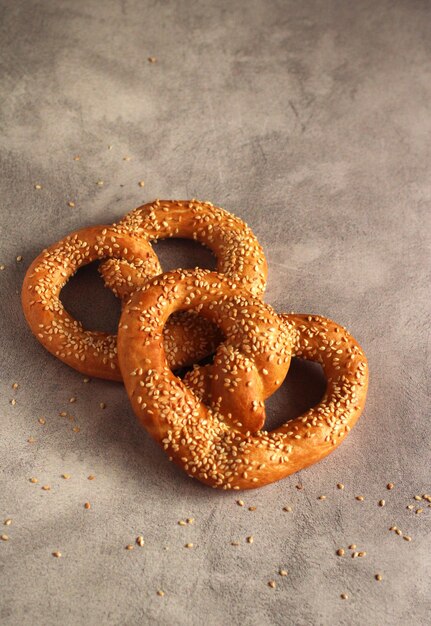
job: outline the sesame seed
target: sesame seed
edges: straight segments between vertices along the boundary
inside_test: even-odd
[[[51,489],[50,485],[43,485],[41,488],[42,490],[47,491],[51,490]]]
[[[338,489],[343,490],[344,490],[345,487],[344,484],[340,483],[338,483],[337,486]]]
[[[72,158],[74,159],[72,160],[79,161],[81,157],[79,156],[81,155],[76,155]]]
[[[38,479],[35,477],[31,477],[29,480],[30,482],[34,484],[38,483]]]
[[[136,539],[137,546],[138,545],[141,547],[145,546],[144,545],[144,537],[140,535]]]
[[[410,542],[412,540],[411,536],[409,536],[405,535],[404,537],[403,535],[403,539],[408,542]]]
[[[185,544],[185,547],[188,548],[193,548],[194,546],[194,544],[192,543],[189,543]]]
[[[392,483],[388,483],[386,487],[387,487],[388,490],[391,490],[396,486]]]
[[[52,553],[52,557],[53,556],[56,558],[60,558],[62,557],[62,553],[58,551],[56,551]]]
[[[34,186],[34,187],[36,190],[40,190],[42,189],[42,185],[38,183],[37,182]]]
[[[348,595],[345,593],[343,593],[340,595],[341,599],[346,600],[348,599]]]
[[[354,551],[351,555],[352,558],[357,558],[359,555],[360,554],[356,551]]]
[[[405,507],[409,510],[413,510],[414,509],[414,505],[412,504],[410,504]]]
[[[76,397],[73,397],[69,398],[69,403],[75,403],[76,401]]]
[[[96,185],[101,186],[105,185],[104,184],[104,181],[102,180],[100,180],[96,182]]]
[[[339,548],[336,552],[337,555],[341,557],[342,556],[344,556],[345,552],[346,551],[342,548]]]
[[[283,569],[280,569],[279,571],[279,575],[283,577],[287,576],[288,575],[288,571]]]
[[[183,520],[179,520],[178,523],[178,525],[182,526],[186,526],[186,522]]]
[[[88,378],[84,378],[83,381],[85,383],[89,383],[90,381],[90,379]]]
[[[46,423],[46,419],[44,417],[40,417],[38,420],[38,421],[41,425],[45,425]]]
[[[0,264],[0,271],[3,271],[4,270],[6,266],[4,264]]]
[[[103,402],[101,402],[99,406],[100,406],[101,409],[105,409],[106,408],[106,404]]]
[[[355,550],[357,546],[355,545],[357,544],[352,544],[348,546],[350,550]]]
[[[17,405],[16,404],[16,400],[17,399],[13,398],[10,400],[10,404],[13,406]]]
[[[244,501],[242,500],[237,500],[236,503],[238,506],[243,507],[244,505]]]
[[[37,440],[33,437],[29,437],[27,440],[27,442],[31,444],[31,443],[35,443],[36,441]]]
[[[95,479],[96,477],[94,475],[90,474],[87,478],[89,481],[90,479],[90,481]]]
[[[240,544],[240,542],[236,541],[232,541],[231,544],[233,546],[239,546]]]
[[[19,386],[17,382],[14,382],[12,385],[12,389],[16,390],[16,388],[17,390]]]
[[[162,590],[158,590],[157,593],[158,596],[163,597],[165,594],[166,593]]]
[[[88,501],[84,503],[84,508],[88,510],[89,508],[90,510],[91,506],[90,501],[89,503]]]
[[[8,541],[9,539],[8,535],[4,534],[2,534],[1,536],[0,534],[0,539],[3,541]]]
[[[145,185],[145,181],[141,180],[142,181],[138,181],[140,182],[138,183],[141,188],[143,188]]]
[[[75,206],[75,202],[71,201],[68,201],[67,203],[69,207],[74,208]]]
[[[255,541],[254,540],[253,536],[248,536],[247,538],[247,542],[250,544],[251,544]]]
[[[419,495],[415,495],[414,498],[416,501],[421,501],[422,499],[423,498]]]
[[[19,255],[16,257],[16,260],[17,262],[21,262],[23,260],[23,256]]]
[[[125,549],[129,551],[133,550],[134,548],[135,547],[131,544],[129,544],[125,546]]]
[[[11,518],[7,518],[4,522],[4,525],[8,526],[12,524],[12,520]]]
[[[364,557],[366,556],[366,552],[365,551],[361,551],[359,552],[358,553],[358,557]]]
[[[355,496],[356,500],[360,501],[364,501],[365,497],[364,499],[364,496],[360,495],[359,496]]]
[[[376,581],[380,581],[378,582],[382,581],[383,578],[381,574],[375,574],[375,577]]]
[[[401,536],[402,535],[402,531],[400,529],[396,529],[395,531],[397,535]]]
[[[286,507],[283,507],[283,511],[288,512],[292,512],[293,508],[292,510],[292,507],[288,506],[284,506]]]
[[[385,505],[385,500],[383,499],[381,499],[378,504],[379,504],[380,507],[384,507]]]
[[[418,508],[417,510],[416,508],[415,514],[420,514],[425,510],[422,508]]]
[[[70,479],[71,475],[69,474],[62,474],[61,477],[66,480]]]
[[[155,63],[157,61],[156,57],[151,56],[149,57],[148,58],[148,62],[153,63]]]
[[[268,583],[268,586],[271,588],[276,588],[276,582],[274,580],[270,580]]]
[[[325,495],[321,495],[317,498],[320,500],[326,500],[326,496]]]
[[[187,524],[193,524],[195,520],[193,519],[195,518],[187,518]]]

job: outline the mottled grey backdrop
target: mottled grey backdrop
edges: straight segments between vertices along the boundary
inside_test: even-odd
[[[1,71],[1,272],[1,461],[0,520],[12,517],[13,523],[0,529],[10,540],[0,542],[0,623],[6,626],[141,625],[281,626],[426,624],[430,614],[430,507],[411,498],[430,491],[429,339],[431,164],[431,5],[425,0],[294,1],[2,0],[0,13]],[[211,491],[177,471],[136,423],[122,386],[101,381],[83,382],[83,377],[51,357],[32,337],[21,315],[19,291],[26,268],[40,249],[80,226],[113,221],[138,204],[156,198],[194,197],[218,203],[247,220],[264,246],[270,268],[267,300],[280,310],[322,313],[347,326],[363,345],[370,360],[371,382],[365,414],[342,447],[320,464],[265,489],[244,494],[245,508],[235,505],[235,495]],[[90,271],[83,271],[64,293],[68,306],[92,328],[114,327],[119,306]],[[279,421],[313,399],[320,384],[318,372],[297,368],[271,405],[272,419]],[[158,246],[166,268],[181,263],[211,265],[211,257],[196,246]],[[336,557],[335,550],[353,543],[368,554],[364,558]],[[395,524],[413,539],[409,543],[387,529]],[[146,547],[124,550],[141,532]],[[180,528],[176,521],[194,516],[195,524]],[[290,571],[284,579],[277,574],[280,567]]]

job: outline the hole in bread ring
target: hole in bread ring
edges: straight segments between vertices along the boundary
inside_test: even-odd
[[[361,414],[365,402],[368,380],[368,368],[366,358],[359,345],[342,327],[322,317],[302,315],[275,315],[272,309],[238,290],[220,275],[202,270],[194,272],[173,272],[154,279],[147,290],[136,293],[122,313],[118,338],[119,359],[127,392],[137,417],[153,437],[163,447],[170,458],[191,476],[212,487],[224,489],[251,489],[274,482],[320,460],[337,447]],[[290,342],[293,337],[293,355],[320,362],[327,378],[327,390],[321,402],[301,416],[273,431],[243,432],[233,419],[228,419],[213,408],[207,407],[183,382],[170,371],[162,346],[162,331],[164,322],[172,311],[190,307],[200,311],[221,326],[227,339],[224,345],[232,346],[251,357],[261,373],[263,368],[252,333],[244,332],[253,313],[259,317],[259,325],[268,325],[274,334],[272,352],[279,355],[286,363],[290,360]],[[235,343],[238,328],[242,330],[240,342]]]

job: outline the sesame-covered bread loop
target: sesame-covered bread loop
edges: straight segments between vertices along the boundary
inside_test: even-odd
[[[252,231],[242,220],[223,209],[215,206],[209,202],[194,200],[158,200],[135,209],[129,213],[116,226],[124,232],[131,232],[137,237],[149,242],[167,238],[178,238],[193,239],[208,247],[217,257],[217,271],[224,274],[238,286],[246,289],[256,296],[262,296],[266,287],[267,269],[267,262],[262,248]],[[137,276],[135,264],[117,258],[108,260],[101,264],[100,271],[107,285],[119,296],[127,299],[135,291],[138,284],[145,286],[147,276]]]
[[[146,280],[161,273],[161,268],[156,255],[148,243],[112,226],[95,226],[76,231],[45,250],[33,261],[26,274],[22,289],[22,302],[24,314],[33,333],[46,349],[70,366],[87,375],[113,380],[122,380],[117,357],[117,339],[115,335],[87,330],[65,310],[60,298],[60,292],[68,280],[79,268],[96,260],[108,258],[123,259],[135,267],[135,273]],[[169,364],[174,369],[198,360],[213,350],[219,339],[219,331],[197,316],[185,319],[181,315],[168,321],[164,331],[164,343]]]
[[[172,460],[191,476],[212,487],[224,489],[249,489],[269,484],[318,461],[334,450],[343,440],[360,415],[364,406],[368,381],[367,360],[359,345],[345,330],[334,322],[318,316],[296,315],[277,316],[271,308],[252,297],[218,274],[202,270],[193,272],[180,271],[168,273],[153,280],[148,289],[136,293],[124,309],[121,317],[118,338],[119,361],[128,394],[137,417]],[[286,374],[291,355],[321,363],[327,379],[326,392],[320,403],[302,415],[271,432],[249,428],[243,416],[226,410],[218,396],[241,396],[249,381],[259,376],[261,380],[261,396],[266,397],[280,385]],[[213,364],[201,370],[196,378],[189,379],[192,389],[171,372],[163,348],[163,325],[173,311],[192,308],[221,327],[227,340],[219,347]],[[221,359],[220,365],[229,361],[233,351],[242,355],[230,371],[217,371],[217,358]],[[279,366],[279,377],[269,366]],[[241,398],[234,405],[241,406]]]

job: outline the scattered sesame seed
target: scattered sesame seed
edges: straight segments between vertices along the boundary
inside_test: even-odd
[[[6,266],[4,264],[0,264],[0,271],[3,271],[4,270]]]
[[[283,511],[288,512],[292,512],[293,508],[292,510],[292,507],[288,506],[284,506],[286,507],[283,507]]]
[[[236,541],[232,541],[231,544],[233,546],[239,546],[240,544],[240,542]]]
[[[344,490],[345,487],[344,484],[340,483],[338,483],[337,486],[338,489],[343,490]]]
[[[90,474],[87,478],[89,480],[94,480],[96,477],[94,475]]]
[[[16,257],[16,260],[17,262],[21,262],[23,260],[23,256],[19,255]]]
[[[149,58],[148,56],[148,61],[151,63],[155,63],[157,61],[156,57],[150,56]]]
[[[360,501],[364,501],[365,497],[364,499],[364,496],[360,495],[359,496],[355,496],[356,500]]]
[[[36,190],[40,190],[42,189],[42,185],[38,183],[37,182],[34,186],[34,187]]]
[[[44,417],[40,417],[38,420],[38,421],[41,425],[45,425],[46,423],[46,419]]]
[[[392,526],[388,529],[391,531],[396,531],[397,529],[397,527],[396,526]]]
[[[354,551],[351,555],[352,558],[357,558],[359,555],[360,554],[356,551]]]
[[[188,548],[193,548],[194,546],[194,544],[192,543],[189,543],[185,544],[185,547]]]
[[[83,381],[85,383],[89,383],[90,381],[90,379],[88,378],[84,378]]]
[[[348,595],[345,593],[343,593],[340,595],[341,599],[346,600],[348,599]]]
[[[236,504],[239,506],[243,507],[244,505],[244,501],[242,500],[238,500],[237,499]]]
[[[96,182],[96,185],[101,186],[105,185],[104,184],[104,181],[102,180],[100,180]]]
[[[352,544],[348,546],[350,550],[355,550],[357,546],[355,545],[357,544]]]
[[[178,525],[182,526],[186,526],[186,522],[183,520],[179,520],[178,523]]]
[[[138,545],[141,547],[143,547],[145,542],[144,541],[144,537],[140,535],[136,539],[137,546]]]
[[[9,526],[12,524],[12,520],[11,518],[7,518],[4,522],[4,525]]]
[[[386,487],[387,487],[388,490],[391,490],[396,486],[392,483],[388,483]]]
[[[79,161],[81,157],[79,156],[81,155],[76,155],[72,158],[74,159],[72,160]]]
[[[253,536],[248,536],[247,538],[247,542],[250,544],[251,544],[255,541],[254,540]]]
[[[410,542],[412,540],[411,536],[409,536],[405,535],[404,537],[403,535],[403,539],[406,541]]]
[[[336,552],[337,555],[340,556],[344,556],[345,552],[346,551],[342,548],[339,548]]]
[[[12,389],[16,390],[17,388],[18,390],[19,384],[16,382],[14,382],[12,385]]]
[[[125,161],[129,161],[133,158],[130,156],[124,156],[123,159]]]
[[[276,588],[276,582],[273,580],[272,580],[268,582],[268,586],[271,588]]]
[[[62,474],[61,477],[66,480],[70,479],[71,475],[69,474]]]
[[[140,182],[138,183],[140,187],[144,187],[145,185],[145,181],[141,180],[142,181],[138,181]]]
[[[88,501],[84,503],[84,508],[88,510],[89,508],[90,510],[91,506],[90,501],[89,503]]]
[[[296,484],[296,489],[299,490],[303,490],[303,488],[304,488],[302,484],[298,484],[297,486]]]
[[[279,575],[283,577],[287,576],[288,575],[288,571],[283,569],[280,569],[279,571]]]
[[[320,500],[326,500],[326,496],[325,495],[321,495],[317,498]]]
[[[30,482],[34,484],[37,483],[38,483],[38,479],[35,477],[31,477],[29,480]]]
[[[108,150],[112,150],[113,149],[113,145],[108,145]]]
[[[106,404],[103,402],[102,401],[99,405],[101,409],[105,409],[106,408]]]
[[[2,534],[1,536],[0,534],[0,539],[3,541],[8,541],[9,539],[8,535],[4,534]]]
[[[76,401],[76,397],[73,397],[69,398],[69,403],[75,403]]]
[[[416,501],[421,501],[422,499],[423,498],[419,495],[415,495],[414,498]]]
[[[130,544],[129,544],[127,545],[126,545],[125,549],[129,551],[134,549],[134,546]]]
[[[30,436],[27,440],[27,442],[31,444],[36,442],[36,439],[34,437]]]
[[[53,556],[56,558],[60,558],[62,557],[62,553],[58,551],[56,551],[52,553],[52,557]]]
[[[359,552],[358,553],[358,557],[364,557],[366,556],[366,552],[365,551],[361,551]]]
[[[78,433],[79,433],[81,429],[80,428],[79,426],[74,426],[72,429],[73,432]]]
[[[257,507],[255,506],[252,506],[248,507],[248,510],[251,511],[256,511],[257,509]]]
[[[409,510],[413,510],[414,509],[414,505],[412,504],[408,504],[406,508]]]
[[[383,578],[381,574],[376,574],[375,577],[376,581],[380,581],[378,582],[382,581],[382,577]]]
[[[425,510],[422,508],[418,508],[417,510],[416,508],[415,514],[420,514]]]
[[[195,518],[187,518],[187,524],[193,524],[195,520],[193,519]]]
[[[163,597],[165,594],[166,593],[162,590],[158,590],[157,593],[158,596]]]
[[[402,535],[402,531],[401,530],[397,528],[395,531],[397,535],[401,536]]]
[[[74,208],[75,206],[75,202],[71,201],[68,201],[67,203],[69,207]]]
[[[63,411],[59,413],[59,416],[64,417],[68,416],[67,415],[67,412]]]
[[[381,499],[378,504],[379,504],[380,507],[384,507],[385,505],[386,504],[384,499]]]
[[[41,488],[42,490],[47,491],[51,490],[51,489],[50,485],[43,485]]]

